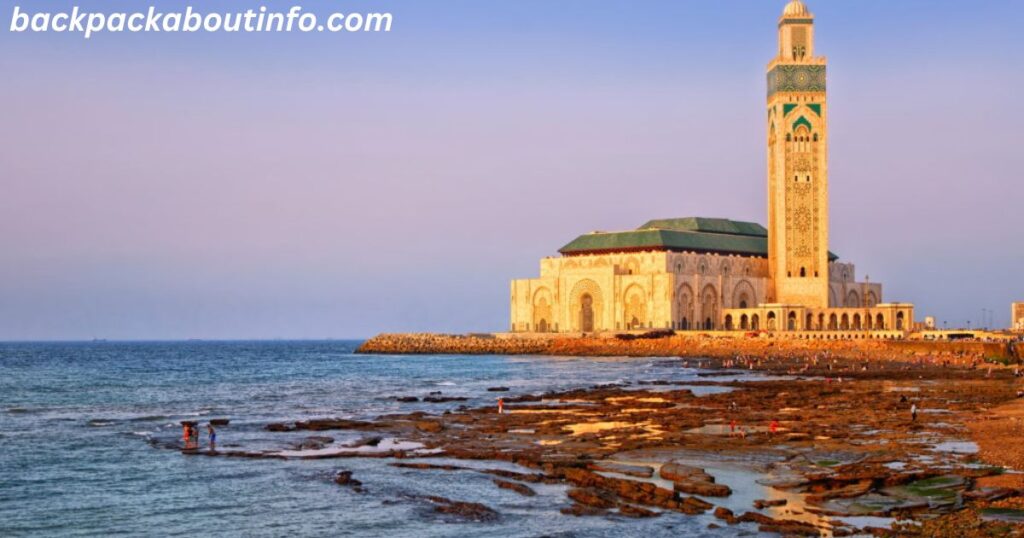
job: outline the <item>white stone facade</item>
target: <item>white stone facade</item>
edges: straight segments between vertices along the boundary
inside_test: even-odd
[[[738,330],[767,329],[770,312],[776,312],[777,320],[785,319],[789,312],[800,310],[799,330],[805,330],[808,311],[795,307],[771,306],[767,259],[763,257],[655,251],[544,258],[541,262],[540,278],[515,280],[511,284],[511,331],[516,332],[592,332],[664,329],[685,330]],[[852,329],[856,315],[859,327],[867,327],[866,318],[872,317],[871,326],[878,326],[877,315],[882,312],[885,320],[881,327],[896,328],[897,321],[889,306],[883,305],[881,284],[856,282],[853,264],[832,262],[830,266],[831,307],[864,309],[864,312],[848,313],[845,324],[841,312],[837,314],[834,330]],[[814,315],[824,315],[824,330],[828,329],[832,308],[814,310]],[[747,315],[746,327],[740,320]],[[775,329],[785,330],[780,322]]]

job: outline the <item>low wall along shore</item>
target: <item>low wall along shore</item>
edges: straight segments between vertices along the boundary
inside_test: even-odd
[[[1002,343],[968,341],[856,340],[811,340],[776,338],[766,335],[746,337],[726,337],[700,333],[687,334],[666,332],[654,332],[647,335],[618,335],[580,336],[533,334],[498,334],[452,335],[423,333],[415,334],[382,334],[368,340],[359,347],[356,353],[377,354],[466,354],[584,356],[667,356],[725,358],[739,354],[757,356],[810,355],[828,352],[836,357],[860,360],[905,360],[909,358],[924,357],[956,363],[965,363],[984,360],[1017,361],[1024,359],[1024,346]]]

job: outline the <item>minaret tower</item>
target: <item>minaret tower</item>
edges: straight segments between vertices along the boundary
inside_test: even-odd
[[[829,306],[828,202],[827,152],[826,59],[814,55],[814,17],[801,0],[793,0],[786,5],[779,23],[778,55],[767,66],[767,95],[769,264],[772,289],[769,302],[824,308]]]

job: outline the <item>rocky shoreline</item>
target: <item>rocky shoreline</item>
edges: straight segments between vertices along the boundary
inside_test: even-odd
[[[480,472],[492,476],[495,487],[528,497],[539,483],[565,486],[566,517],[650,518],[671,512],[693,516],[708,514],[716,520],[708,528],[744,524],[759,532],[809,536],[995,536],[1024,535],[1024,475],[1017,470],[1023,452],[1018,444],[1021,384],[1010,367],[973,367],[968,358],[866,361],[818,355],[809,358],[789,353],[778,356],[747,355],[700,359],[704,379],[681,386],[659,379],[505,398],[505,413],[498,414],[495,407],[457,408],[439,415],[423,412],[385,415],[371,421],[330,419],[268,424],[264,430],[275,435],[311,433],[290,450],[258,451],[188,452],[196,455],[286,459],[394,458],[393,465],[412,473]],[[501,517],[497,510],[470,499],[418,498],[444,515],[477,522]],[[340,471],[338,483],[372,496],[370,480]],[[331,432],[358,432],[361,440],[341,446],[332,444]],[[513,463],[527,470],[519,473],[487,466],[489,462]],[[778,376],[755,380],[737,379],[751,370]],[[679,368],[696,366],[696,360],[672,359]],[[448,464],[420,458],[443,458]]]
[[[831,340],[811,340],[777,337],[770,334],[721,336],[697,331],[690,332],[654,331],[642,334],[570,335],[543,334],[527,335],[491,334],[453,335],[426,333],[398,334],[380,334],[362,343],[355,353],[374,354],[548,355],[553,356],[629,356],[634,357],[667,356],[702,358],[729,358],[738,355],[763,357],[811,357],[825,353],[836,358],[851,360],[889,360],[904,361],[922,358],[948,364],[967,365],[996,360],[1006,363],[1024,360],[1024,347],[1004,343],[871,339]]]

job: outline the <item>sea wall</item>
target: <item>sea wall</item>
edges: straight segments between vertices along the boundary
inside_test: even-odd
[[[613,335],[593,336],[484,334],[480,335],[408,334],[381,334],[363,343],[356,352],[372,354],[470,354],[585,356],[668,356],[724,358],[739,354],[757,356],[806,356],[827,353],[842,358],[861,360],[932,358],[957,364],[966,364],[988,358],[1007,359],[1020,359],[1019,351],[1004,343],[907,341],[895,340],[811,340],[776,338],[766,335],[754,337],[726,337],[699,333],[685,334],[653,333],[648,337],[617,337]]]

